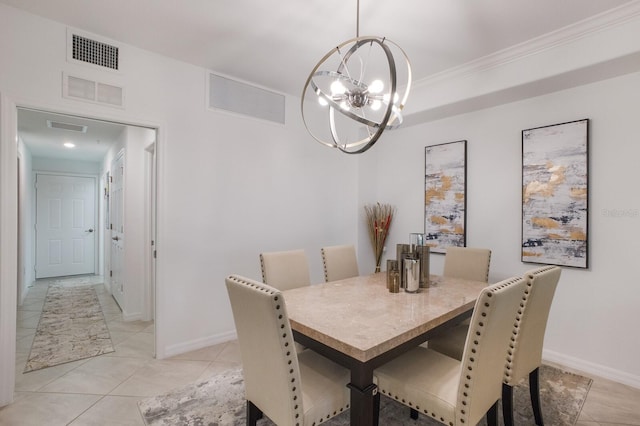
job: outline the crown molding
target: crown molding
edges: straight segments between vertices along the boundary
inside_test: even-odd
[[[640,0],[635,0],[623,5],[554,31],[504,49],[458,66],[443,71],[413,82],[414,89],[441,83],[446,80],[463,78],[467,76],[498,68],[525,58],[569,44],[594,34],[620,26],[640,17]]]

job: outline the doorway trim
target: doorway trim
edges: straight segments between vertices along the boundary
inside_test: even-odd
[[[58,105],[45,105],[32,102],[17,100],[0,92],[0,408],[13,402],[15,386],[16,322],[17,310],[17,290],[16,286],[17,270],[17,183],[17,108],[34,109],[104,121],[110,121],[128,125],[155,129],[156,135],[156,250],[160,247],[164,218],[163,214],[164,194],[162,188],[164,167],[163,158],[165,139],[161,129],[166,129],[166,124],[152,123],[142,119],[137,119],[123,112],[119,115],[111,116],[104,111],[97,113],[80,108],[71,109]],[[155,320],[155,352],[158,359],[164,358],[162,317],[164,304],[161,297],[163,293],[162,262],[156,259]]]
[[[0,202],[0,407],[12,402],[15,385],[16,320],[17,310],[17,235],[17,205],[13,203]],[[14,200],[17,204],[17,109],[11,99],[0,93],[0,200]]]

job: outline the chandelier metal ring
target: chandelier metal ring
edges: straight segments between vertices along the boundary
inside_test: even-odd
[[[401,48],[386,38],[370,36],[363,36],[345,41],[327,53],[314,67],[304,85],[301,103],[301,110],[304,124],[307,130],[316,140],[324,145],[338,149],[345,153],[354,154],[365,152],[378,140],[384,130],[398,127],[402,122],[402,111],[410,90],[411,80],[411,68],[408,58]],[[405,65],[404,72],[406,79],[402,96],[398,92],[398,73],[394,53],[402,59]],[[380,81],[372,80],[365,83],[365,79],[372,77],[368,67],[387,76],[386,85]],[[327,114],[325,120],[310,120],[311,108],[318,110],[318,103],[325,107],[324,112],[320,109],[319,115]],[[387,61],[381,72],[382,65],[376,63],[377,69],[369,63],[373,55],[381,63]],[[372,52],[374,46],[380,47],[382,54]],[[320,125],[329,129],[317,129]],[[324,65],[330,69],[321,69]],[[352,136],[357,131],[358,137]]]

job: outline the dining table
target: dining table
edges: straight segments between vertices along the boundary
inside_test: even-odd
[[[435,275],[431,275],[428,286],[413,293],[405,292],[402,288],[396,293],[388,291],[386,272],[360,276],[287,290],[283,294],[295,341],[317,352],[350,370],[350,425],[371,426],[377,422],[376,403],[377,387],[374,382],[373,373],[376,368],[417,346],[471,316],[476,299],[488,283]]]

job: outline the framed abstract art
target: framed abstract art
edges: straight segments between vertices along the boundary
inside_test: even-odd
[[[547,264],[580,268],[588,268],[588,141],[589,119],[575,121],[530,129],[522,130],[522,237],[521,258],[523,262]]]
[[[447,247],[453,246],[465,247],[466,241],[466,140],[458,141],[425,147],[425,228],[424,232],[426,240],[424,243],[430,247],[430,251],[434,253],[445,253]]]

